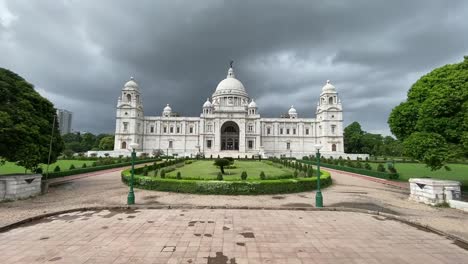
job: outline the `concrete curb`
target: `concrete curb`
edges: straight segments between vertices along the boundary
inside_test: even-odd
[[[0,233],[6,232],[12,229],[20,227],[22,225],[43,219],[49,217],[57,215],[81,211],[119,210],[152,209],[202,209],[226,209],[231,210],[235,209],[240,210],[268,210],[317,211],[325,211],[348,212],[360,213],[384,217],[390,220],[398,221],[416,228],[443,236],[453,241],[463,245],[464,248],[468,248],[468,241],[464,239],[437,229],[430,226],[422,224],[416,221],[407,219],[403,217],[378,211],[344,207],[326,207],[322,208],[308,207],[267,207],[245,206],[200,206],[186,205],[180,204],[182,205],[134,205],[130,206],[126,205],[82,207],[42,214],[24,219],[20,221],[0,227]]]

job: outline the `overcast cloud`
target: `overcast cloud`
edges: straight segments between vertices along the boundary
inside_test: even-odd
[[[114,131],[116,102],[123,84],[133,75],[139,83],[143,97],[145,115],[159,115],[167,102],[174,110],[186,116],[199,116],[203,102],[213,93],[218,82],[225,78],[229,61],[233,58],[237,78],[242,81],[251,98],[255,98],[262,116],[277,117],[293,104],[301,117],[314,117],[316,104],[321,88],[329,78],[336,87],[343,102],[346,125],[354,121],[360,122],[366,131],[389,134],[387,119],[391,109],[405,99],[407,90],[422,75],[436,67],[462,61],[464,55],[468,55],[468,1],[387,1],[310,1],[258,1],[226,0],[182,1],[68,0],[57,1],[0,0],[0,67],[7,68],[21,75],[34,85],[39,92],[57,106],[74,112],[72,129],[97,133]]]

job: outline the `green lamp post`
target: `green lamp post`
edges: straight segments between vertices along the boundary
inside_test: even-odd
[[[128,205],[132,205],[135,204],[135,197],[133,188],[134,178],[134,165],[136,156],[136,152],[135,150],[138,146],[138,144],[136,143],[131,143],[130,146],[131,150],[132,148],[131,158],[132,156],[131,170],[130,187],[127,199],[127,203]]]
[[[320,188],[320,165],[320,150],[322,147],[322,145],[318,144],[314,145],[314,146],[317,151],[316,153],[317,165],[317,188],[315,200],[316,206],[318,208],[322,208],[323,206],[323,199],[322,194]]]

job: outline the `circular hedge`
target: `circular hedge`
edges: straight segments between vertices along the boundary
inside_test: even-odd
[[[271,180],[245,181],[227,181],[205,180],[170,179],[162,179],[158,177],[135,175],[134,180],[134,187],[142,189],[173,192],[186,193],[209,194],[232,195],[250,195],[267,194],[290,193],[309,191],[316,189],[316,177],[306,178],[283,179]],[[329,173],[322,170],[321,183],[321,187],[325,187],[331,185],[332,181]],[[130,180],[130,170],[126,170],[122,172],[121,179],[127,185]]]

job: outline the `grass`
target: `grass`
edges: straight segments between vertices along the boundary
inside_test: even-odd
[[[81,168],[84,163],[88,164],[87,165],[87,166],[91,166],[91,164],[95,161],[89,160],[58,160],[58,161],[54,163],[49,166],[49,172],[53,172],[54,168],[58,165],[62,171],[68,170],[69,168],[72,164],[77,168]],[[5,162],[5,164],[4,165],[0,165],[0,175],[11,174],[19,173],[23,174],[25,172],[25,168],[17,165],[15,163],[11,162]],[[41,166],[45,174],[47,166],[46,164],[42,164]],[[32,172],[28,171],[26,173],[30,173]]]
[[[468,186],[468,165],[464,164],[449,164],[448,166],[452,170],[448,171],[443,168],[436,171],[432,171],[423,164],[417,163],[395,163],[395,167],[400,175],[400,180],[406,181],[410,178],[415,178],[428,177],[437,179],[450,180],[460,181],[463,186]],[[373,168],[373,170],[376,170],[378,163],[369,163]],[[383,165],[386,167],[386,164]]]
[[[266,161],[240,161],[236,160],[234,163],[235,168],[231,169],[225,169],[225,173],[223,177],[225,181],[236,181],[241,180],[241,175],[242,171],[246,171],[248,175],[247,180],[259,180],[261,171],[265,173],[267,179],[274,179],[286,177],[292,178],[293,170],[288,168],[281,168],[271,165]],[[176,178],[177,172],[181,172],[182,178],[186,178],[202,180],[215,180],[220,170],[219,168],[214,165],[214,161],[199,160],[170,172],[166,174],[166,177],[171,178]]]

